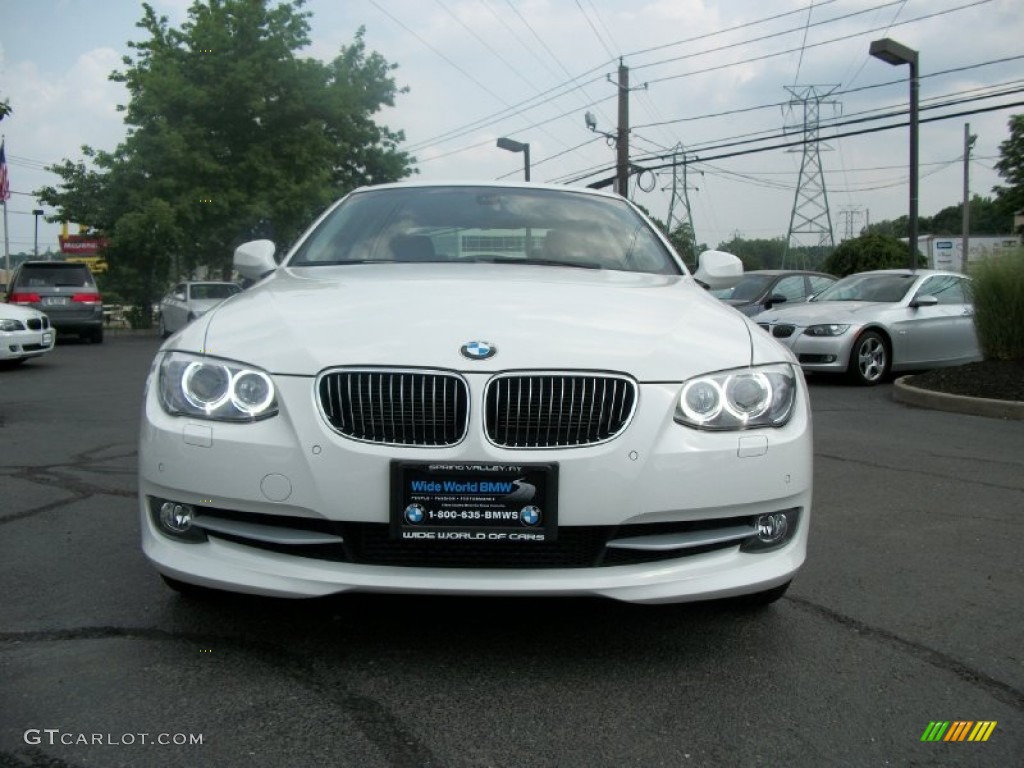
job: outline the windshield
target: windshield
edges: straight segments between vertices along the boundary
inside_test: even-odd
[[[735,301],[751,301],[759,297],[773,278],[769,275],[746,274],[742,277],[727,296],[728,299]]]
[[[95,284],[88,269],[83,265],[76,265],[59,262],[55,262],[51,264],[39,264],[23,267],[18,279],[19,286],[25,288],[80,287],[94,288]]]
[[[234,284],[220,283],[222,284],[214,283],[210,284],[196,284],[191,286],[191,299],[196,300],[223,299],[240,292],[241,288]]]
[[[862,301],[895,303],[903,299],[915,281],[916,276],[911,274],[876,274],[851,275],[840,280],[814,297],[813,302],[836,301]]]
[[[551,265],[680,275],[683,271],[650,227],[625,201],[572,191],[496,187],[442,186],[371,189],[353,194],[323,220],[287,263],[290,267],[389,262],[476,262]]]

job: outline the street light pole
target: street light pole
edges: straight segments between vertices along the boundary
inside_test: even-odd
[[[34,242],[34,257],[38,259],[38,228],[39,216],[43,215],[44,211],[41,209],[34,209],[32,213],[34,217],[34,227],[35,231]]]
[[[871,41],[869,52],[871,56],[895,66],[908,64],[910,73],[910,101],[909,114],[910,134],[909,225],[909,267],[911,271],[916,271],[918,256],[918,207],[919,147],[918,143],[919,127],[919,87],[918,52],[888,38]]]
[[[524,177],[527,182],[531,181],[530,172],[530,147],[529,143],[519,142],[505,137],[497,138],[496,144],[498,148],[513,152],[522,152],[524,155]]]

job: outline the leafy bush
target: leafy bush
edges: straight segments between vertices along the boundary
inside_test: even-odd
[[[1015,252],[995,257],[991,257],[971,265],[972,288],[975,311],[975,322],[982,350],[986,358],[994,358],[1004,360],[1024,360],[1024,248]]]
[[[908,267],[909,255],[909,244],[891,236],[869,232],[857,238],[843,241],[824,262],[823,271],[841,277],[859,272],[880,269],[887,269]],[[927,259],[919,252],[918,257],[918,267],[927,267]]]

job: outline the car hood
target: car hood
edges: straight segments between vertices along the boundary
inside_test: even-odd
[[[875,317],[879,312],[897,307],[897,303],[883,302],[827,301],[825,302],[807,302],[789,307],[768,310],[757,315],[756,319],[758,323],[789,323],[802,327],[818,323],[837,323],[858,324]]]
[[[216,299],[192,299],[189,304],[190,311],[198,315],[208,312],[222,302],[226,300],[226,298],[218,298]]]
[[[24,307],[0,302],[0,319],[12,319],[20,321],[24,321],[36,317],[41,317],[44,313],[29,307]]]
[[[169,342],[179,349],[195,349],[256,365],[275,373],[312,375],[332,365],[426,367],[485,372],[519,369],[575,369],[624,371],[644,380],[679,380],[698,373],[748,365],[752,357],[750,328],[746,320],[686,278],[611,271],[508,265],[389,264],[295,269],[282,268],[261,283],[220,306]],[[498,349],[492,359],[471,362],[460,355],[461,347],[471,341],[486,341]],[[777,360],[788,359],[780,347]]]

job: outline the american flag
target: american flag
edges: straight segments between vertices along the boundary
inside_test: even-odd
[[[5,203],[10,197],[10,193],[7,166],[5,152],[4,143],[0,141],[0,201]]]

